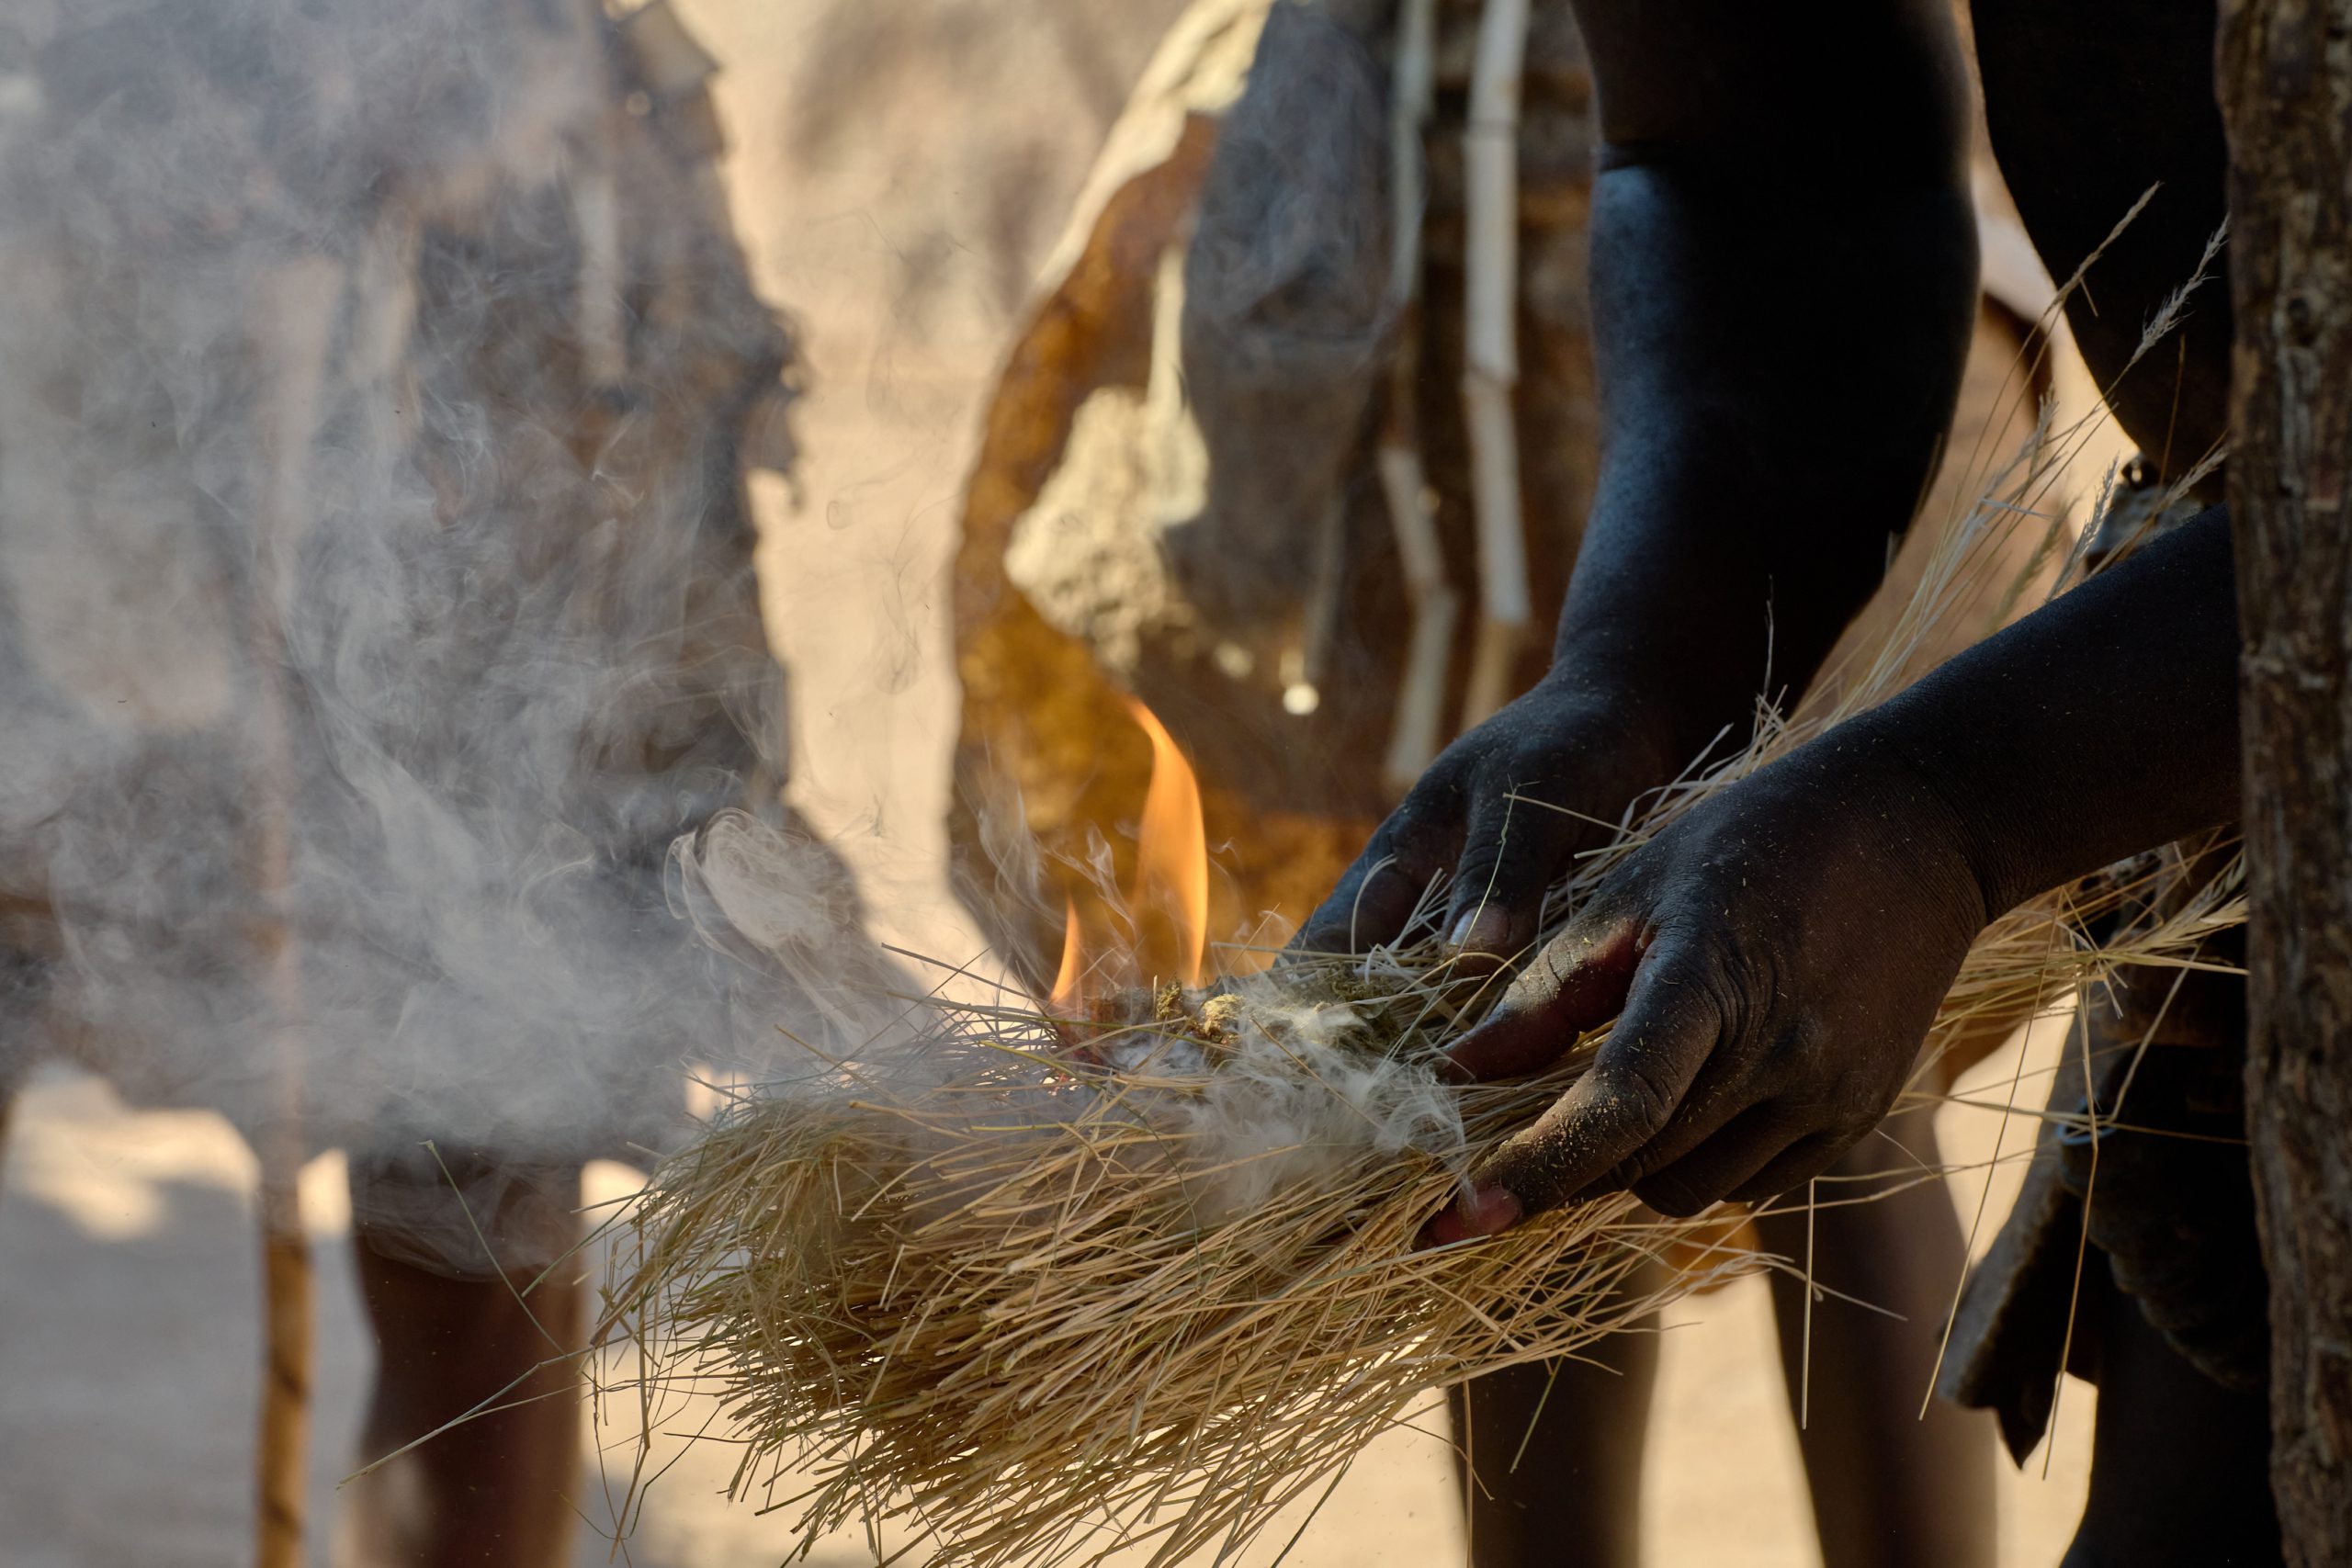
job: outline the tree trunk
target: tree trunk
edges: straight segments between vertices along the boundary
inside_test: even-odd
[[[2352,519],[2346,513],[2352,440],[2352,0],[2223,0],[2218,87],[2231,138],[2232,276],[2237,333],[2230,480],[2243,631],[2242,719],[2245,762],[2245,827],[2251,865],[2249,1125],[2256,1190],[2269,1274],[2272,1333],[2273,1481],[2289,1561],[2306,1565],[2352,1563]]]

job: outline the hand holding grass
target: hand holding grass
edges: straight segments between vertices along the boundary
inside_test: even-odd
[[[1602,883],[1585,910],[1537,954],[1488,1019],[1451,1049],[1455,1068],[1474,1081],[1524,1075],[1549,1066],[1588,1032],[1618,1019],[1588,1070],[1541,1119],[1498,1148],[1475,1174],[1476,1190],[1432,1222],[1427,1238],[1439,1243],[1497,1231],[1563,1202],[1627,1188],[1664,1214],[1690,1215],[1722,1198],[1758,1201],[1802,1184],[1868,1133],[1897,1098],[1943,996],[1987,916],[1953,812],[1901,759],[1870,735],[1866,721],[1843,728],[1722,792],[1666,829]]]

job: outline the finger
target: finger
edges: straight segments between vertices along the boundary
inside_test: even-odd
[[[1808,1130],[1775,1104],[1758,1104],[1764,1090],[1724,1066],[1737,1053],[1721,1041],[1666,1127],[1623,1165],[1607,1173],[1587,1191],[1571,1195],[1579,1198],[1630,1189],[1647,1201],[1650,1187],[1670,1195],[1685,1189],[1708,1191],[1694,1206],[1664,1211],[1679,1214],[1697,1212]],[[1713,1173],[1720,1168],[1726,1173],[1720,1186],[1713,1186]]]
[[[1473,1195],[1485,1213],[1496,1212],[1493,1189],[1509,1193],[1521,1214],[1537,1214],[1590,1189],[1601,1177],[1634,1159],[1668,1124],[1719,1041],[1722,1021],[1704,990],[1683,983],[1686,966],[1667,952],[1654,950],[1636,976],[1624,1012],[1587,1073],[1532,1127],[1505,1143],[1476,1175]]]
[[[1512,961],[1532,946],[1539,928],[1544,897],[1579,838],[1580,819],[1552,809],[1507,785],[1480,789],[1470,800],[1464,841],[1442,930],[1450,943],[1466,953]]]
[[[1517,1199],[1506,1190],[1487,1189],[1450,1204],[1423,1225],[1416,1243],[1416,1250],[1443,1246],[1499,1233],[1518,1222],[1522,1215]]]
[[[1515,980],[1487,1018],[1453,1045],[1447,1055],[1456,1076],[1470,1081],[1482,1081],[1534,1072],[1558,1059],[1581,1034],[1606,1022],[1624,1007],[1641,956],[1641,924],[1626,916],[1580,920],[1546,945]]]
[[[1419,835],[1383,829],[1340,878],[1333,891],[1309,917],[1286,946],[1293,953],[1355,953],[1397,940],[1442,866],[1442,860],[1427,846],[1413,841]]]
[[[1687,1152],[1655,1164],[1649,1174],[1634,1176],[1628,1183],[1637,1197],[1661,1213],[1675,1218],[1693,1216],[1747,1183],[1804,1137],[1808,1130],[1806,1122],[1784,1103],[1774,1102],[1749,1107],[1725,1121],[1715,1133],[1700,1140]]]
[[[1760,1203],[1787,1193],[1824,1172],[1867,1134],[1867,1129],[1859,1134],[1841,1131],[1818,1133],[1797,1141],[1748,1179],[1729,1190],[1725,1195],[1739,1202]]]

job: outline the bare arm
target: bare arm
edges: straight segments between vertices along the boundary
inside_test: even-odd
[[[1468,948],[1508,956],[1526,950],[1545,886],[1634,795],[1668,779],[1725,725],[1742,726],[1767,675],[1776,687],[1800,689],[1882,576],[1892,540],[1907,524],[1950,417],[1970,336],[1975,293],[1974,228],[1965,176],[1966,85],[1941,0],[1774,6],[1733,0],[1587,0],[1579,7],[1594,66],[1606,150],[1594,188],[1591,292],[1604,417],[1604,467],[1545,680],[1447,750],[1372,841],[1297,940],[1310,950],[1346,950],[1392,939],[1433,876],[1453,874],[1446,929]],[[1514,792],[1577,814],[1512,809]]]
[[[1946,6],[1936,2],[1781,6],[1668,0],[1587,0],[1577,7],[1594,58],[1604,151],[1594,190],[1592,298],[1606,442],[1599,491],[1559,628],[1557,661],[1564,675],[1644,694],[1668,724],[1678,764],[1727,723],[1743,724],[1770,660],[1773,686],[1799,691],[1883,575],[1891,538],[1907,525],[1950,420],[1970,339],[1976,289],[1974,228],[1966,176],[1967,97]]]
[[[1628,1186],[1661,1210],[1689,1213],[1720,1198],[1767,1199],[1820,1171],[1885,1114],[1968,948],[1985,922],[2022,899],[2126,854],[2234,818],[2239,806],[2236,619],[2229,518],[2217,507],[1944,666],[1885,705],[1857,717],[1709,800],[1631,857],[1571,927],[1538,953],[1489,1020],[1455,1047],[1455,1061],[1472,1077],[1511,1076],[1554,1059],[1584,1031],[1618,1017],[1587,1077],[1479,1174],[1478,1193],[1432,1226],[1436,1240],[1494,1230],[1561,1201]]]

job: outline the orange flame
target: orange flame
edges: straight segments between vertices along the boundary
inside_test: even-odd
[[[1083,948],[1080,921],[1075,900],[1066,898],[1066,931],[1058,970],[1050,995],[1050,1003],[1058,1010],[1068,1010],[1080,1006],[1084,971]]]
[[[1139,827],[1137,874],[1132,904],[1138,913],[1158,907],[1174,922],[1178,953],[1177,976],[1187,987],[1200,984],[1208,914],[1208,867],[1201,795],[1193,771],[1167,730],[1147,707],[1130,696],[1127,706],[1153,746],[1153,762]]]

